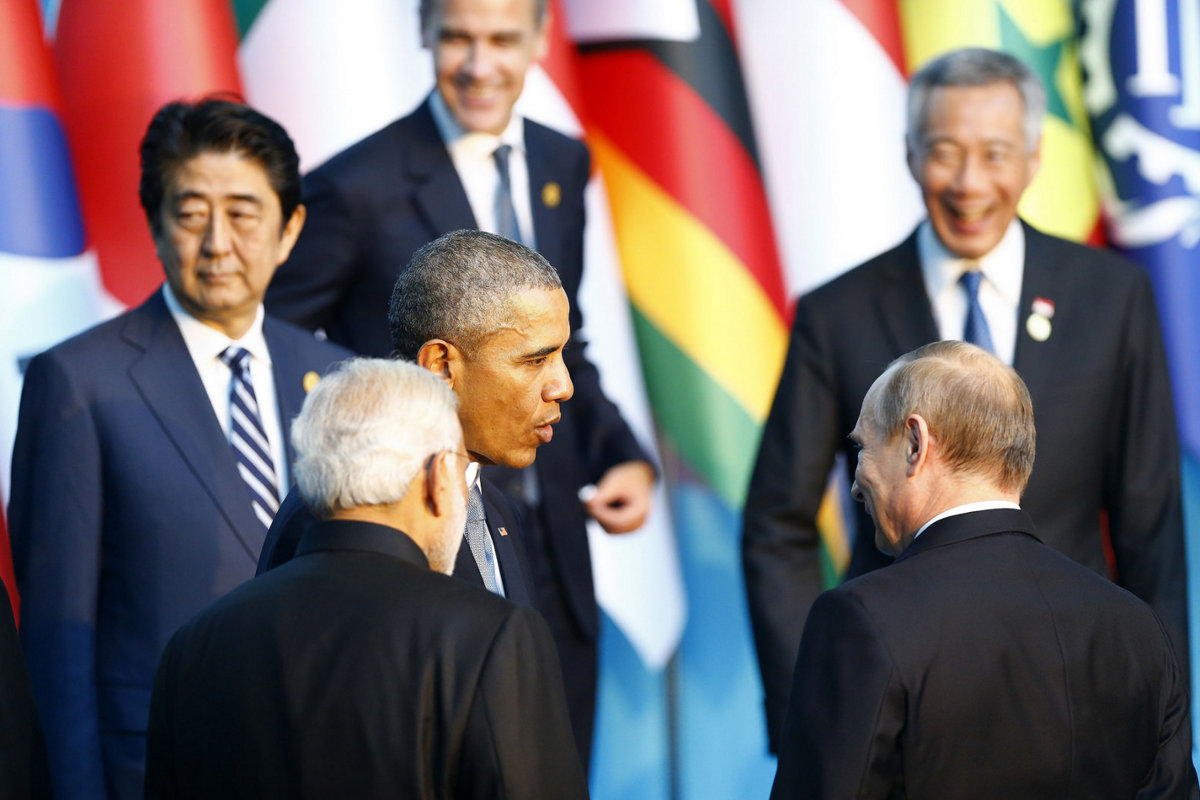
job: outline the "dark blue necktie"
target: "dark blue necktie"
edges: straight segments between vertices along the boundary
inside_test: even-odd
[[[264,529],[268,529],[279,506],[276,472],[270,452],[270,447],[261,418],[249,370],[250,352],[232,344],[218,356],[231,370],[232,376],[230,387],[230,441],[240,475],[248,488],[253,509]]]
[[[968,306],[963,338],[967,342],[974,344],[993,353],[994,351],[990,330],[979,301],[979,289],[983,276],[978,270],[965,271],[959,280],[966,289]]]

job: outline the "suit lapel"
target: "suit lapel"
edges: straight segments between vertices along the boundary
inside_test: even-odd
[[[549,158],[553,148],[544,142],[545,132],[526,120],[524,128],[526,144],[526,159],[529,176],[529,191],[533,225],[538,251],[544,255],[549,262],[557,267],[562,264],[562,238],[565,233],[564,226],[551,221],[552,211],[545,202],[548,196],[553,196],[553,192],[547,189],[551,184],[558,185],[560,198],[563,184],[561,176],[557,176]]]
[[[412,116],[412,126],[404,129],[405,137],[401,143],[404,153],[402,163],[417,188],[414,193],[415,203],[431,232],[431,239],[448,232],[463,229],[474,229],[478,227],[464,189],[432,116],[428,98]]]
[[[516,532],[507,499],[499,489],[489,482],[484,481],[481,486],[485,512],[504,583],[506,597],[515,604],[526,607],[534,607],[524,570],[514,542]]]
[[[880,291],[873,295],[873,312],[880,321],[894,353],[903,354],[930,342],[937,341],[940,337],[926,290],[917,248],[917,236],[915,230],[912,235],[892,251],[882,271]]]
[[[1025,238],[1025,255],[1020,302],[1017,312],[1017,335],[1013,366],[1023,379],[1037,408],[1040,400],[1056,382],[1055,365],[1069,362],[1070,354],[1061,351],[1067,341],[1066,337],[1053,335],[1053,328],[1060,321],[1055,319],[1051,326],[1051,335],[1044,341],[1036,341],[1029,334],[1026,326],[1036,297],[1058,303],[1068,299],[1072,293],[1062,286],[1058,271],[1053,268],[1053,257],[1047,252],[1050,244],[1049,238],[1023,223]]]
[[[299,371],[304,362],[300,355],[291,347],[288,339],[281,335],[276,321],[271,316],[264,317],[263,332],[271,357],[273,375],[279,416],[288,468],[289,483],[292,482],[292,467],[295,457],[290,438],[291,421],[298,415],[306,393],[304,386],[304,374]],[[285,495],[288,487],[282,487]]]
[[[129,367],[129,376],[155,418],[252,558],[257,559],[262,547],[265,532],[253,513],[245,485],[238,474],[234,458],[189,353],[160,293],[156,293],[131,315],[122,330],[122,337],[144,354]]]

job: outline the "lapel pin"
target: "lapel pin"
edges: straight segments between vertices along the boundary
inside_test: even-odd
[[[1026,321],[1026,329],[1030,337],[1037,342],[1045,342],[1050,336],[1052,332],[1051,320],[1055,311],[1055,304],[1046,298],[1036,297],[1032,303],[1032,312]]]
[[[542,188],[541,196],[543,204],[549,208],[556,208],[561,203],[562,195],[562,191],[560,185],[554,181],[548,181]]]
[[[507,537],[508,535],[506,530],[505,527],[501,526],[497,528],[499,532],[502,537]]]
[[[315,387],[321,378],[318,373],[314,371],[310,371],[305,373],[302,379],[302,386],[306,394],[309,392]]]

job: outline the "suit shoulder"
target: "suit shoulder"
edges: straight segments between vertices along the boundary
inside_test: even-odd
[[[394,121],[346,147],[315,168],[306,176],[305,180],[326,180],[335,183],[360,179],[373,183],[379,180],[381,159],[398,159],[402,151],[401,143],[413,136],[418,126],[418,110]]]
[[[896,246],[840,274],[802,296],[799,302],[807,308],[820,308],[849,299],[859,300],[867,293],[875,293],[883,290],[885,276],[917,265],[917,254],[914,233]]]
[[[578,157],[587,157],[589,152],[585,143],[579,139],[555,129],[527,118],[526,123],[526,135],[538,140],[539,146],[554,148]]]
[[[1031,262],[1037,262],[1038,268],[1062,270],[1082,284],[1099,286],[1109,290],[1140,288],[1149,288],[1149,277],[1145,270],[1124,256],[1110,249],[1095,247],[1044,233],[1026,224],[1027,252]]]
[[[353,357],[353,352],[339,345],[321,338],[314,332],[269,315],[264,319],[264,334],[268,340],[268,347],[281,348],[282,357],[286,360],[293,358],[299,363],[287,364],[289,366],[317,369],[323,372],[329,369],[334,363]]]

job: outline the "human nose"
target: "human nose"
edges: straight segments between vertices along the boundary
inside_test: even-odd
[[[570,377],[569,371],[564,361],[559,358],[551,375],[544,388],[543,399],[547,402],[564,402],[573,396],[573,383]]]
[[[969,193],[982,188],[984,181],[984,172],[980,158],[968,153],[962,159],[955,174],[953,184],[955,190],[961,193]]]
[[[214,214],[210,217],[204,240],[204,254],[208,257],[218,257],[228,254],[231,249],[231,233],[229,225],[222,214]]]
[[[493,63],[493,56],[485,43],[475,42],[470,45],[466,59],[463,65],[463,71],[472,78],[477,80],[486,76],[491,72]]]

